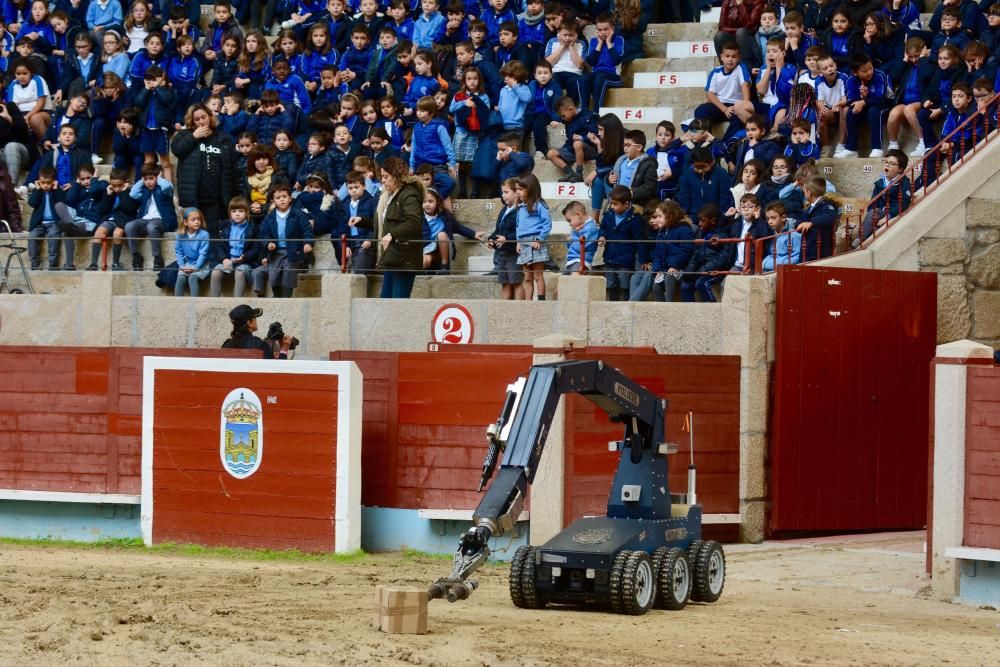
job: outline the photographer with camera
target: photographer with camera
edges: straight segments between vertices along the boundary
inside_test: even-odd
[[[260,350],[264,359],[288,359],[294,356],[294,351],[299,343],[299,339],[284,333],[280,322],[275,322],[270,325],[266,338],[262,340],[253,334],[257,331],[257,318],[262,316],[263,311],[259,308],[254,308],[246,304],[242,304],[233,309],[229,315],[233,325],[233,329],[229,339],[224,342],[221,347],[229,349],[251,349]]]

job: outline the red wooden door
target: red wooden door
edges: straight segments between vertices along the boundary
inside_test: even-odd
[[[778,276],[775,384],[771,424],[771,496],[770,533],[920,528],[926,524],[930,370],[936,342],[936,274],[835,268],[789,266],[780,268]]]
[[[702,356],[658,355],[653,349],[635,350],[589,348],[568,354],[569,359],[599,359],[618,369],[650,390],[671,401],[667,412],[666,441],[681,444],[680,453],[670,458],[669,482],[672,493],[685,493],[690,449],[688,434],[682,431],[686,413],[693,410],[695,419],[695,461],[698,468],[698,498],[706,513],[739,513],[739,456],[740,358],[733,356]],[[608,452],[607,441],[621,439],[622,425],[609,422],[605,412],[579,395],[567,395],[566,401],[564,525],[584,515],[602,515],[606,512],[609,493],[619,457],[618,452]]]

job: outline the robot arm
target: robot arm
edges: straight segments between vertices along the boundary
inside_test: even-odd
[[[429,591],[430,598],[447,596],[450,601],[466,598],[478,584],[467,579],[489,556],[488,542],[491,537],[502,535],[512,529],[522,511],[528,488],[533,481],[560,397],[567,392],[579,393],[606,411],[612,420],[625,423],[625,441],[636,461],[641,456],[642,450],[662,441],[666,404],[640,385],[599,361],[565,361],[531,367],[528,377],[509,385],[505,403],[497,422],[486,428],[489,445],[480,482],[480,491],[493,475],[501,454],[500,469],[472,517],[474,524],[461,538],[451,574],[432,585]]]

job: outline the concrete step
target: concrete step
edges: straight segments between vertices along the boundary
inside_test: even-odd
[[[704,75],[702,75],[702,85],[698,87],[670,87],[654,89],[620,88],[608,90],[604,101],[609,107],[629,109],[640,108],[651,108],[661,112],[673,113],[675,119],[679,112],[691,111],[706,100],[704,89]]]
[[[638,89],[670,90],[681,88],[695,88],[703,91],[706,81],[707,73],[702,71],[693,70],[689,71],[661,72],[641,72],[634,75],[631,88]]]
[[[112,295],[117,296],[173,296],[173,286],[161,289],[155,285],[155,273],[150,270],[141,272],[126,271],[113,273],[112,282]],[[76,272],[39,270],[30,272],[30,278],[36,294],[56,294],[67,295],[80,293],[83,279],[84,271],[78,269]],[[301,276],[294,295],[301,297],[320,297],[322,280],[320,273],[308,273]],[[232,280],[224,282],[222,297],[246,296],[250,294],[238,295],[234,294]],[[12,275],[12,286],[24,288],[24,283],[19,273]],[[209,296],[210,284],[208,279],[201,282],[201,296]]]
[[[712,40],[717,31],[718,22],[661,24],[649,24],[643,41],[645,53],[651,57],[662,56],[670,43],[687,40]]]
[[[631,81],[629,74],[639,72],[684,71],[703,71],[706,75],[717,63],[714,54],[708,56],[696,56],[667,58],[663,56],[637,59],[628,65],[622,78],[627,84]]]

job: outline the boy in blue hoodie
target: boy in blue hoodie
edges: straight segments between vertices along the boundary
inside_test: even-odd
[[[592,67],[590,73],[585,76],[583,87],[585,97],[593,97],[592,109],[596,114],[603,105],[607,88],[617,88],[623,85],[620,73],[625,44],[621,36],[615,34],[613,19],[609,14],[600,14],[595,21],[597,35],[591,38],[585,61]],[[586,98],[582,105],[587,106]]]
[[[132,267],[134,271],[143,271],[144,261],[139,249],[139,240],[144,237],[149,237],[153,263],[153,269],[158,270],[164,268],[162,253],[162,236],[165,231],[175,231],[177,227],[176,212],[173,201],[173,184],[161,176],[161,167],[155,163],[146,163],[142,168],[140,181],[134,184],[129,193],[130,197],[138,203],[137,212],[138,217],[125,224],[125,233],[132,258]]]
[[[500,43],[499,38],[499,34],[502,24],[506,22],[513,22],[516,28],[517,16],[509,9],[507,0],[489,0],[489,7],[484,10],[480,18],[485,25],[487,30],[486,39],[491,47],[497,47]]]
[[[368,273],[375,267],[376,250],[374,236],[374,224],[376,213],[377,200],[365,190],[365,175],[358,171],[349,171],[346,177],[348,196],[347,201],[340,203],[340,217],[343,224],[336,234],[344,233],[348,236],[347,255],[353,273]]]
[[[561,272],[565,275],[580,273],[581,269],[581,240],[583,241],[584,247],[583,265],[588,272],[592,266],[594,256],[598,247],[598,239],[600,235],[600,231],[594,219],[588,215],[586,206],[578,201],[573,201],[563,208],[562,213],[572,229],[566,243],[567,253],[565,269]]]
[[[342,81],[347,82],[351,90],[359,90],[366,81],[366,75],[372,56],[372,49],[370,45],[371,36],[367,28],[360,24],[355,24],[351,31],[351,46],[345,50],[338,64]]]
[[[528,84],[532,97],[525,110],[523,121],[525,146],[529,137],[533,139],[535,151],[539,151],[544,155],[548,153],[548,127],[558,127],[561,121],[554,108],[555,101],[561,96],[561,87],[553,81],[552,65],[543,59],[536,63],[533,80]]]
[[[46,238],[48,246],[48,270],[58,270],[59,239],[63,237],[58,224],[59,220],[54,206],[64,201],[66,193],[57,186],[56,171],[53,167],[44,167],[39,172],[35,188],[29,196],[28,205],[33,209],[29,224],[29,256],[31,270],[41,269],[40,254],[40,241]],[[72,264],[72,256],[67,261]]]
[[[538,52],[542,51],[548,40],[546,32],[544,5],[543,0],[528,0],[524,3],[525,11],[518,15],[519,40]]]
[[[912,197],[911,185],[908,177],[903,174],[908,165],[908,156],[899,149],[888,149],[883,160],[883,174],[875,181],[868,209],[862,224],[861,239],[855,241],[855,247],[874,233],[876,229],[909,208]]]
[[[439,0],[421,0],[421,13],[414,23],[412,41],[418,49],[433,49],[435,44],[440,41],[444,34],[446,22],[445,18],[439,11]]]
[[[690,157],[691,168],[684,171],[679,182],[676,200],[691,217],[695,217],[705,204],[714,204],[724,211],[733,207],[732,182],[727,172],[716,163],[710,148],[700,147],[692,151]]]
[[[273,63],[271,70],[272,75],[264,85],[264,90],[275,90],[281,103],[286,109],[298,108],[302,114],[308,114],[312,108],[312,102],[304,83],[298,75],[291,74],[290,65],[286,60],[278,60]]]
[[[193,100],[203,75],[201,61],[194,52],[194,41],[190,36],[182,35],[176,40],[177,52],[169,58],[165,68],[167,78],[174,90],[174,130],[182,129],[181,123],[190,104]]]
[[[974,143],[973,130],[977,123],[969,123],[962,126],[976,111],[972,106],[972,88],[964,82],[953,84],[951,91],[951,107],[946,116],[942,131],[942,138],[948,138],[941,143],[941,150],[950,156],[953,165],[961,160],[965,153],[972,149]],[[977,127],[978,137],[983,136],[982,127]],[[954,136],[948,136],[959,130]]]
[[[76,180],[66,193],[64,202],[55,203],[55,211],[59,220],[59,228],[63,235],[64,261],[63,270],[74,270],[75,242],[77,238],[90,238],[101,219],[101,214],[98,206],[105,194],[109,184],[94,177],[95,171],[93,165],[85,164],[79,169]]]
[[[645,231],[642,219],[632,207],[632,194],[629,188],[619,185],[612,189],[609,198],[610,204],[602,219],[599,232],[598,245],[604,249],[604,273],[606,280],[607,301],[628,301],[631,277],[635,271],[638,248],[637,242],[645,239]]]
[[[564,172],[564,176],[559,179],[560,182],[583,182],[583,166],[585,162],[596,158],[597,150],[589,138],[591,134],[596,135],[598,131],[596,118],[587,108],[578,109],[570,96],[563,96],[556,101],[555,109],[565,126],[566,141],[561,149],[549,149],[547,157],[553,164]]]
[[[535,164],[533,157],[527,153],[519,151],[522,140],[521,136],[515,132],[504,134],[497,142],[498,180],[502,182],[533,171]]]
[[[139,109],[143,130],[140,140],[142,150],[148,163],[155,163],[158,159],[164,166],[164,178],[168,181],[172,180],[172,170],[168,152],[168,143],[169,129],[173,127],[173,117],[174,91],[168,86],[165,74],[160,67],[154,66],[145,71],[142,88],[134,93],[135,107]]]
[[[860,125],[865,122],[870,131],[871,149],[870,157],[879,157],[883,156],[882,145],[882,128],[884,124],[883,116],[887,114],[893,103],[891,81],[885,73],[876,69],[870,57],[863,52],[852,54],[850,59],[851,75],[845,84],[847,103],[845,151],[835,154],[835,158],[844,158],[857,157]]]
[[[437,104],[432,97],[426,96],[418,100],[416,110],[417,122],[413,128],[411,143],[410,168],[414,173],[420,164],[429,164],[434,168],[433,185],[444,201],[446,210],[451,209],[449,197],[454,188],[458,174],[458,165],[448,130],[447,125],[434,117],[437,111]]]

